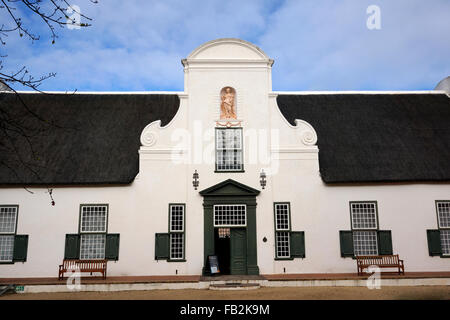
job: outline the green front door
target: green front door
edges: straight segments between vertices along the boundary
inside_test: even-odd
[[[231,228],[230,245],[230,274],[235,275],[247,275],[247,244],[246,229],[238,228]]]

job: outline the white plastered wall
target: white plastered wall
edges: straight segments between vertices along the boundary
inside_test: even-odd
[[[261,191],[257,199],[257,246],[258,265],[262,274],[285,273],[321,273],[356,272],[355,260],[340,257],[339,230],[350,230],[349,201],[377,200],[380,230],[392,230],[393,250],[405,260],[406,271],[450,271],[450,259],[428,256],[426,229],[437,229],[435,200],[450,200],[450,184],[390,184],[331,186],[324,184],[320,178],[318,158],[321,154],[316,145],[317,137],[313,127],[299,119],[294,127],[283,118],[276,103],[276,94],[272,93],[271,78],[272,61],[257,47],[237,39],[223,39],[203,44],[183,61],[185,77],[185,92],[180,94],[180,108],[172,121],[162,128],[159,121],[149,124],[141,134],[140,171],[134,182],[128,186],[54,187],[56,205],[52,207],[45,188],[31,188],[32,194],[21,188],[1,188],[0,204],[19,204],[19,213],[17,234],[29,234],[28,258],[26,263],[0,265],[0,277],[55,277],[64,255],[65,234],[78,232],[80,204],[109,203],[108,233],[120,233],[120,248],[119,261],[107,263],[109,276],[200,274],[203,266],[203,199],[197,192],[230,178]],[[244,130],[244,173],[215,173],[213,132],[219,117],[220,91],[225,85],[235,88],[237,96],[237,116]],[[168,232],[168,203],[186,203],[186,262],[170,262],[154,259],[155,233]],[[305,232],[306,258],[289,261],[275,261],[273,202],[291,202],[291,230]],[[267,138],[270,143],[259,146],[263,153],[271,156],[271,163],[252,159],[252,136],[255,132]],[[263,168],[268,173],[266,189],[262,190],[259,184],[259,174]],[[192,175],[195,169],[200,174],[200,187],[195,191],[192,185]],[[188,134],[190,143],[182,143],[183,132]],[[186,160],[176,165],[173,158]],[[205,158],[205,153],[210,155],[209,162]]]

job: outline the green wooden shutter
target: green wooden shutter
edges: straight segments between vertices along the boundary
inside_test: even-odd
[[[13,262],[25,262],[27,257],[28,237],[28,235],[15,235],[14,242],[13,258]]]
[[[391,231],[389,230],[385,230],[383,231],[381,230],[377,232],[378,240],[378,254],[381,255],[392,255],[393,253],[392,238]]]
[[[169,259],[169,234],[167,233],[156,233],[155,236],[155,258],[156,260],[163,259]]]
[[[427,235],[429,254],[431,256],[439,256],[442,254],[441,243],[440,234],[440,230],[427,230]]]
[[[305,241],[304,232],[302,231],[298,231],[294,232],[290,232],[290,251],[291,257],[299,257],[304,258],[305,256]]]
[[[65,244],[65,248],[64,259],[79,259],[80,247],[80,235],[78,234],[66,234]]]
[[[119,252],[120,234],[108,234],[107,233],[106,238],[105,259],[117,261],[119,257]]]
[[[353,235],[352,231],[341,231],[343,230],[339,231],[340,237],[340,239],[341,257],[353,257],[354,255],[353,240]]]

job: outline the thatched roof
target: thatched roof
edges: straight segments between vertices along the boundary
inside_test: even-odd
[[[18,148],[18,152],[11,151],[11,142],[0,133],[0,184],[5,185],[16,184],[20,185],[93,184],[127,184],[133,181],[139,170],[139,159],[140,135],[145,126],[156,120],[161,120],[163,125],[167,124],[174,116],[179,106],[179,97],[175,94],[50,94],[25,93],[20,95],[25,105],[13,93],[0,93],[0,108],[11,111],[32,134],[30,145],[22,135],[14,135],[14,143]],[[45,124],[27,111],[26,106],[44,120],[51,122],[51,125]],[[34,158],[30,150],[31,146],[35,152]]]
[[[49,185],[130,184],[139,172],[139,159],[140,135],[144,127],[151,122],[160,119],[163,126],[173,118],[179,107],[179,97],[175,94],[29,94],[20,94],[26,106],[52,125],[44,125],[28,112],[14,93],[0,93],[0,110],[9,110],[25,127],[39,130],[30,139],[31,144],[19,136],[12,137],[18,152],[10,152],[11,143],[0,132],[0,185]],[[320,174],[325,183],[374,182],[397,182],[450,181],[450,98],[444,94],[423,94],[317,94],[279,95],[277,101],[281,111],[288,121],[294,124],[296,118],[306,120],[316,129],[318,136]],[[34,158],[30,151],[30,144],[35,152]]]
[[[277,100],[279,108],[288,121],[293,124],[296,118],[309,122],[316,130],[318,138],[320,173],[325,183],[370,182],[401,182],[450,181],[450,98],[445,94],[322,94],[300,95],[278,95]]]

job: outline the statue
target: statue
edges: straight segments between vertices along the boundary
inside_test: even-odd
[[[226,87],[221,90],[221,110],[220,119],[235,119],[237,118],[236,114],[235,105],[235,90],[230,87]]]

